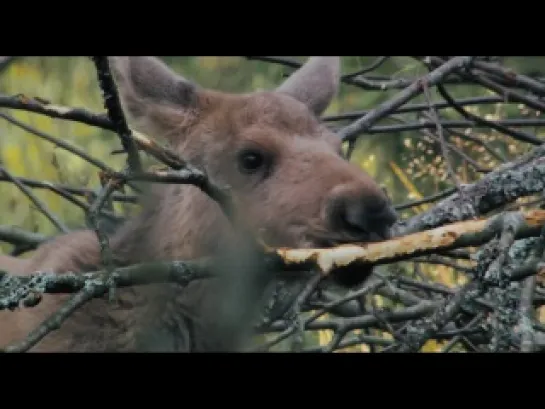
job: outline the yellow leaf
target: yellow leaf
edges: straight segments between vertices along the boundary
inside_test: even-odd
[[[439,265],[435,265],[435,269],[437,276],[439,282],[447,286],[451,287],[455,286],[454,277],[454,272],[452,268],[447,266]]]
[[[199,57],[199,66],[207,70],[213,71],[214,70],[218,67],[219,63],[218,58],[220,57],[209,56],[205,56],[203,57]]]
[[[436,340],[428,340],[424,345],[422,348],[422,351],[425,352],[437,352],[440,350],[440,346]]]
[[[4,164],[7,169],[12,173],[20,175],[24,175],[25,171],[25,168],[22,156],[22,151],[20,146],[13,144],[9,144],[2,147],[2,155]]]
[[[389,165],[394,173],[409,192],[418,200],[424,198],[414,185],[396,163],[389,161]],[[427,210],[428,206],[426,203],[417,207],[421,211]]]
[[[538,315],[540,323],[545,321],[545,307],[543,306],[542,306],[538,308]]]
[[[333,336],[330,330],[319,330],[318,333],[319,340],[319,344],[322,346],[326,345],[330,343],[333,337]],[[318,320],[322,320],[326,319],[326,315],[325,314],[318,318]]]

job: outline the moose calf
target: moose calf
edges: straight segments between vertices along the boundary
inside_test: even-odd
[[[204,170],[216,184],[229,186],[247,226],[270,246],[297,247],[302,248],[331,246],[342,243],[376,241],[387,238],[396,215],[382,189],[364,171],[343,159],[340,139],[327,129],[318,119],[336,94],[340,79],[340,57],[312,57],[275,91],[233,94],[204,89],[177,75],[158,59],[151,57],[110,57],[110,64],[118,86],[123,108],[133,128],[167,143],[185,159]],[[104,298],[91,300],[66,320],[62,327],[47,336],[30,351],[239,351],[244,341],[239,333],[218,336],[221,286],[213,279],[196,281],[183,288],[173,284],[158,284],[116,289],[117,300],[113,303]],[[188,260],[213,254],[232,237],[232,227],[217,204],[196,187],[188,185],[153,185],[144,203],[142,212],[128,221],[111,236],[110,244],[116,258],[126,264],[158,260]],[[0,269],[15,274],[29,274],[38,270],[52,270],[58,273],[73,271],[92,271],[100,268],[100,252],[95,233],[89,230],[81,230],[57,237],[41,245],[29,260],[0,256]],[[21,339],[64,303],[68,295],[46,295],[38,306],[11,312],[0,312],[0,348]]]

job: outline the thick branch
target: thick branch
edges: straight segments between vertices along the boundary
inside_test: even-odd
[[[408,259],[414,257],[462,247],[479,246],[489,241],[501,231],[503,219],[516,212],[508,212],[486,219],[472,220],[453,224],[434,229],[408,235],[381,242],[358,245],[344,245],[327,249],[278,249],[274,251],[281,259],[285,265],[290,267],[296,265],[308,268],[316,268],[324,274],[328,274],[338,268],[354,264],[384,264]],[[541,226],[545,224],[545,210],[534,210],[522,213],[523,225],[517,233],[517,238],[533,237],[540,234]]]
[[[43,293],[53,294],[78,292],[84,290],[86,286],[91,284],[101,289],[101,291],[97,291],[94,297],[100,297],[110,289],[105,279],[107,275],[105,271],[100,271],[85,273],[69,273],[58,274],[47,272],[39,272],[26,276],[16,276],[0,272],[0,310],[16,308],[24,300]],[[209,277],[210,259],[184,262],[154,262],[138,264],[119,268],[108,278],[114,281],[116,287],[126,287],[149,284],[170,282],[185,285],[193,280]],[[36,301],[29,306],[38,305]]]
[[[472,207],[476,209],[479,214],[484,214],[511,202],[518,198],[542,192],[545,188],[545,159],[540,157],[544,148],[539,147],[529,154],[515,162],[507,164],[486,175],[476,183],[464,186],[466,197],[472,201]],[[446,223],[451,223],[472,217],[469,206],[465,206],[459,194],[455,194],[438,203],[431,209],[407,220],[399,222],[394,229],[399,234],[405,234],[436,227]]]

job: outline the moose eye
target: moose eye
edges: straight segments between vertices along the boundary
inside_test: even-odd
[[[239,156],[239,167],[242,173],[253,173],[260,169],[265,163],[265,159],[262,153],[258,151],[254,150],[248,150],[242,152]]]

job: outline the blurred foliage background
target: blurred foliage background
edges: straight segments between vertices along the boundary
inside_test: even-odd
[[[454,186],[448,174],[439,145],[425,133],[430,131],[413,131],[369,134],[361,136],[351,160],[366,170],[387,188],[393,201],[397,204],[424,197]],[[95,112],[104,112],[103,103],[92,60],[84,57],[20,57],[0,73],[0,93],[7,95],[23,94],[29,97],[40,97],[55,104],[83,108]],[[96,168],[77,157],[0,118],[0,161],[15,176],[96,189],[99,185]],[[205,87],[234,92],[246,92],[277,87],[292,70],[282,65],[239,57],[161,57],[181,74]],[[119,147],[118,138],[111,132],[74,122],[65,121],[23,111],[1,109],[16,119],[53,136],[69,141],[117,169],[121,169],[125,156],[110,154]],[[46,235],[57,234],[57,229],[34,206],[18,188],[7,182],[0,182],[0,225],[16,226]],[[479,145],[447,132],[448,141],[467,157],[451,152],[450,156],[460,183],[469,183],[479,176],[469,158],[484,168],[491,169],[500,164],[499,159]],[[338,95],[323,117],[353,111],[370,110],[400,90],[363,90],[355,86],[343,84]],[[530,148],[528,144],[516,142],[488,129],[479,130],[459,128],[457,132],[487,141],[499,157],[509,160]],[[392,57],[366,77],[416,78],[429,72],[422,64],[409,57]],[[84,226],[84,211],[52,192],[35,188],[34,193],[71,228]],[[468,111],[490,120],[539,115],[514,104],[495,103],[465,107]],[[505,59],[504,63],[518,72],[539,76],[545,64],[545,57],[519,57]],[[460,284],[461,278],[449,267],[438,265],[425,265],[417,272],[449,286]],[[454,97],[490,96],[495,95],[479,86],[453,85],[447,88]],[[377,57],[343,57],[343,74],[352,73],[373,63]],[[398,114],[381,121],[380,125],[420,121],[421,113]],[[309,338],[308,342],[327,343],[331,334],[323,331]],[[439,114],[446,119],[461,119],[452,109],[442,109]],[[428,205],[420,205],[402,212],[403,218],[425,209]],[[328,121],[336,129],[351,121]],[[410,262],[394,267],[414,272]],[[0,243],[0,252],[9,253],[11,245]],[[524,128],[542,137],[543,128]],[[432,88],[431,93],[434,101],[443,101]],[[431,340],[426,350],[434,350],[438,347]],[[421,95],[410,103],[426,102]],[[378,297],[376,301],[378,306],[385,302]],[[302,62],[308,57],[292,57]],[[127,210],[119,205],[118,210]],[[357,350],[367,350],[360,346]]]

